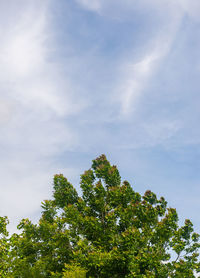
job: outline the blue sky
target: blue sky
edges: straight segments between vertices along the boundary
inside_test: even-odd
[[[117,165],[123,178],[129,180],[136,191],[143,193],[148,189],[166,198],[170,206],[177,208],[182,223],[184,218],[189,218],[194,222],[196,230],[200,231],[199,215],[200,205],[199,199],[200,191],[200,130],[199,126],[200,114],[199,78],[200,74],[200,2],[196,0],[191,1],[187,0],[143,0],[139,1],[129,0],[62,0],[58,1],[46,0],[9,0],[0,2],[0,32],[1,36],[0,57],[0,173],[1,180],[0,214],[10,217],[12,231],[21,218],[28,217],[34,221],[39,217],[41,201],[51,196],[53,174],[62,173],[79,189],[79,175],[91,166],[91,160],[104,152],[112,163]]]

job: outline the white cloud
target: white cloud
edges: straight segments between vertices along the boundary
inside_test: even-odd
[[[120,100],[121,104],[121,116],[127,116],[136,109],[138,100],[145,89],[147,88],[152,76],[154,75],[165,57],[169,52],[171,48],[174,39],[180,23],[179,17],[173,20],[173,28],[171,24],[167,27],[167,35],[159,34],[157,38],[154,37],[148,46],[147,55],[145,52],[142,57],[139,61],[135,62],[135,58],[133,56],[133,62],[127,62],[122,68],[123,76],[118,94],[119,95],[118,99]]]
[[[29,17],[23,16],[21,20],[13,28],[3,41],[3,43],[1,46],[1,67],[4,68],[5,74],[6,75],[9,73],[10,78],[20,78],[25,77],[31,74],[34,74],[43,69],[45,61],[45,49],[44,45],[45,39],[45,14],[40,12],[39,16],[37,17],[37,21],[32,22],[32,15],[29,14]]]
[[[41,9],[36,14],[37,4],[33,11],[29,9],[25,14],[21,15],[21,18],[12,29],[6,30],[6,34],[5,39],[2,33],[2,43],[0,49],[0,62],[1,79],[4,83],[7,82],[7,88],[10,87],[10,92],[7,92],[11,97],[27,105],[29,103],[30,107],[37,106],[42,109],[41,105],[50,109],[59,115],[70,114],[80,104],[73,102],[69,97],[71,89],[67,80],[64,83],[59,76],[60,72],[59,65],[53,64],[48,62],[48,58],[51,52],[53,46],[51,40],[48,36],[49,31],[46,25],[47,25],[46,11]],[[69,94],[64,94],[64,90],[68,90]],[[36,16],[38,20],[34,20]]]
[[[157,52],[153,52],[146,56],[140,61],[131,65],[126,65],[125,74],[126,77],[121,88],[119,93],[121,102],[121,111],[122,115],[127,115],[136,108],[135,107],[135,106],[140,94],[144,88],[146,83],[148,82],[148,79],[153,73],[155,66],[156,63],[161,56],[162,53]]]
[[[2,16],[0,19],[1,26],[6,27],[0,29],[1,40],[0,51],[0,136],[1,154],[0,161],[1,167],[0,172],[1,180],[0,187],[1,193],[0,204],[0,214],[7,214],[16,225],[15,218],[19,219],[24,216],[28,216],[35,213],[40,208],[39,204],[48,193],[51,189],[51,179],[55,169],[52,159],[55,156],[66,150],[71,150],[77,143],[77,137],[74,131],[65,123],[65,117],[73,114],[82,109],[82,103],[72,95],[73,90],[70,83],[62,71],[60,63],[50,62],[54,46],[53,35],[51,31],[51,27],[48,8],[49,1],[44,1],[41,5],[41,1],[20,1],[19,4],[22,5],[22,12],[18,5],[14,2],[10,1],[8,5],[1,5],[1,9],[0,13],[8,15],[6,17]]]

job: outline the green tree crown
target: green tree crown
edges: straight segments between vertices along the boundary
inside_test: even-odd
[[[8,236],[6,228],[7,218],[0,218],[0,229],[1,235],[0,246],[1,250],[0,261],[0,277],[33,277],[37,278],[42,277],[121,277],[182,278],[195,277],[195,273],[200,272],[200,264],[198,260],[199,252],[199,235],[194,232],[191,220],[185,220],[185,224],[179,228],[177,211],[167,206],[167,202],[163,197],[159,198],[148,189],[143,196],[135,191],[127,181],[122,181],[117,167],[110,164],[105,155],[102,155],[93,161],[91,168],[81,175],[80,185],[83,194],[79,196],[76,190],[62,174],[54,176],[53,196],[52,200],[45,200],[42,204],[42,213],[38,224],[33,224],[29,219],[23,219],[18,226],[20,233]]]

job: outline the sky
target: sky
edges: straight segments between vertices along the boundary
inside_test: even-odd
[[[191,219],[196,230],[200,232],[200,221],[199,217],[200,205],[200,129],[199,125],[200,117],[200,78],[200,2],[187,0],[67,0],[9,0],[0,2],[0,167],[0,216],[7,215],[11,221],[10,230],[14,232],[16,226],[22,218],[29,218],[36,222],[40,215],[42,200],[51,198],[54,174],[63,173],[80,193],[79,182],[80,174],[91,166],[91,161],[104,152],[111,163],[117,165],[122,177],[130,182],[134,190],[142,194],[148,189],[166,198],[170,207],[175,207],[180,217],[180,224],[187,218]]]

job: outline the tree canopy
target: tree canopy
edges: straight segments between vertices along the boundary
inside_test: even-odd
[[[200,272],[199,253],[199,235],[194,232],[191,220],[185,220],[184,226],[179,226],[177,213],[175,209],[167,206],[166,200],[162,197],[158,199],[155,193],[147,190],[143,196],[135,191],[128,181],[122,181],[117,167],[110,164],[104,154],[92,161],[92,167],[81,175],[80,186],[83,194],[79,196],[75,188],[62,174],[54,176],[52,199],[43,201],[40,221],[36,224],[27,219],[23,219],[18,226],[19,232],[9,236],[6,227],[8,221],[6,217],[0,217],[0,277],[16,278],[65,277],[103,277],[117,277],[182,278],[195,277],[196,273]]]

